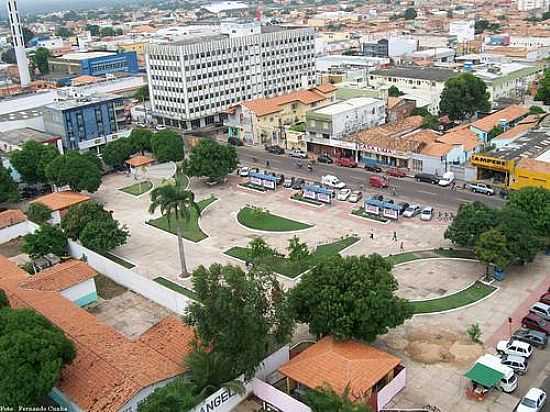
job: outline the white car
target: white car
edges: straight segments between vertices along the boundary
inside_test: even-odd
[[[527,393],[521,400],[515,409],[515,412],[540,412],[542,409],[547,399],[547,394],[542,390],[538,388],[531,388]]]
[[[294,158],[307,159],[307,153],[301,150],[297,149],[296,149],[289,152],[289,156]]]
[[[351,189],[349,189],[345,188],[347,189],[342,189],[338,191],[337,198],[338,200],[345,201],[349,198],[352,192]]]
[[[353,191],[350,196],[348,200],[349,202],[356,203],[363,197],[363,195],[361,191]]]
[[[250,172],[250,168],[248,167],[241,167],[239,170],[239,176],[244,177],[248,177]]]
[[[140,122],[136,123],[136,126],[140,128],[144,128],[146,127],[145,123],[141,123]]]
[[[550,305],[544,303],[538,302],[537,302],[530,307],[529,311],[538,315],[547,321],[550,321]]]
[[[519,375],[526,375],[528,368],[528,360],[522,356],[504,355],[501,360],[501,364],[508,367],[512,369]]]
[[[161,131],[166,129],[166,126],[164,125],[156,125],[155,128],[157,131]]]
[[[403,212],[403,216],[406,217],[413,217],[421,213],[421,209],[420,205],[414,204],[406,208],[407,209]]]
[[[448,186],[452,184],[454,182],[455,178],[454,173],[452,172],[448,172],[444,173],[438,184],[441,186]]]
[[[426,207],[421,211],[420,215],[420,219],[424,221],[430,221],[433,217],[433,208],[431,207]]]
[[[517,340],[511,339],[507,341],[504,340],[497,343],[496,351],[500,354],[511,355],[516,356],[520,356],[528,358],[532,355],[533,350],[531,345],[527,343]]]

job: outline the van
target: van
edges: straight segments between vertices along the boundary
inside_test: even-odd
[[[379,176],[371,176],[369,179],[369,185],[376,188],[383,188],[387,187],[387,183],[386,180]]]
[[[346,186],[344,182],[340,181],[340,179],[335,176],[331,175],[324,175],[326,176],[322,176],[321,181],[322,184],[327,186],[331,188],[341,189],[345,187]]]
[[[448,186],[452,184],[454,182],[455,178],[454,173],[452,172],[445,172],[442,177],[439,181],[438,184],[441,186]]]
[[[501,373],[504,375],[501,379],[497,384],[497,388],[501,390],[506,393],[511,393],[517,388],[518,384],[518,378],[514,372],[514,370],[507,366],[503,365],[498,357],[490,354],[486,354],[479,358],[476,362]]]

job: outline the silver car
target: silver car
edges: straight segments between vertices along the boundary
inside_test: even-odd
[[[420,215],[420,219],[424,221],[428,221],[432,220],[433,216],[433,207],[426,207],[421,211]]]

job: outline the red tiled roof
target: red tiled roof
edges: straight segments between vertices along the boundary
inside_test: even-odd
[[[437,142],[434,142],[430,143],[421,150],[420,153],[424,155],[429,156],[440,157],[447,154],[453,147],[453,145],[442,143]]]
[[[489,132],[497,125],[500,120],[505,120],[511,122],[517,119],[522,116],[526,115],[529,111],[528,107],[517,105],[511,105],[502,110],[489,115],[472,123],[471,126],[475,127],[485,132]]]
[[[140,340],[132,341],[111,327],[101,322],[92,315],[63,297],[59,292],[29,289],[22,286],[29,276],[12,262],[0,255],[0,287],[6,291],[12,307],[17,308],[30,307],[43,315],[51,322],[64,331],[68,338],[75,343],[76,357],[72,363],[63,368],[60,380],[56,386],[60,390],[83,410],[90,412],[118,411],[141,390],[151,385],[179,375],[184,372],[183,366],[162,355],[155,347],[159,346],[152,337],[148,342],[149,346]]]
[[[370,389],[393,369],[400,364],[400,359],[392,355],[357,341],[337,341],[330,337],[326,337],[304,351],[279,368],[279,372],[295,381],[300,383],[313,390],[327,383],[336,393],[342,393],[347,385],[350,385],[351,393],[364,393]]]
[[[336,89],[337,88],[333,85],[329,83],[327,83],[314,87],[314,90],[316,90],[324,94],[331,93],[335,91]]]
[[[84,262],[77,260],[69,260],[46,269],[31,277],[28,281],[21,283],[21,287],[30,289],[46,291],[60,291],[83,282],[96,276],[96,271]]]
[[[328,98],[323,93],[315,91],[313,88],[309,90],[300,90],[287,94],[271,98],[263,98],[242,102],[241,104],[253,112],[258,116],[263,116],[268,114],[275,113],[282,110],[281,106],[297,101],[301,102],[303,104],[310,104],[322,101]]]
[[[465,151],[472,151],[476,147],[481,144],[476,134],[469,129],[469,125],[465,125],[451,129],[446,133],[437,139],[439,142],[444,143],[455,145],[459,144],[463,146]]]
[[[62,210],[91,199],[90,196],[81,193],[70,191],[63,191],[59,192],[56,192],[37,198],[30,203],[41,203],[49,208],[53,211]]]
[[[130,165],[132,167],[138,167],[148,165],[154,162],[154,160],[152,157],[148,156],[140,155],[138,155],[126,160],[126,164]]]
[[[8,209],[0,213],[0,229],[2,229],[23,222],[27,219],[24,213],[19,209]]]

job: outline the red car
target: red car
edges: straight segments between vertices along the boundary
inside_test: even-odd
[[[539,302],[546,303],[544,304],[550,305],[550,292],[546,292],[539,298]]]
[[[356,162],[351,158],[342,157],[337,159],[336,163],[338,166],[354,168],[357,167],[357,162]]]
[[[539,316],[533,313],[528,313],[522,320],[522,326],[525,328],[541,332],[547,334],[545,335],[550,335],[550,323],[546,321]]]
[[[402,177],[406,177],[407,175],[405,171],[396,167],[390,167],[386,172],[387,175],[400,178]]]

